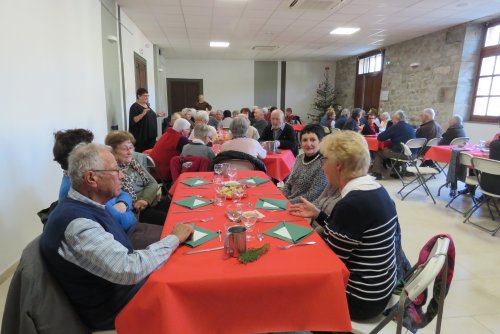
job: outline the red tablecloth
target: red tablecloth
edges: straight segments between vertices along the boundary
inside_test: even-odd
[[[303,130],[306,125],[300,124],[295,124],[291,125],[293,128],[295,132],[299,132]]]
[[[432,160],[437,162],[448,163],[450,162],[452,152],[452,148],[457,148],[458,146],[441,145],[443,146],[434,146],[430,147],[424,156],[424,160]],[[472,155],[482,157],[488,157],[488,153],[484,153],[479,149],[474,146],[464,146],[470,151],[465,151]]]
[[[281,153],[275,154],[268,154],[264,162],[267,169],[267,174],[277,180],[282,181],[290,174],[292,169],[295,162],[295,157],[291,150],[280,149]]]
[[[379,141],[377,138],[377,136],[364,136],[365,140],[367,141],[369,150],[371,151],[375,151],[382,150],[387,147],[389,147],[391,146],[391,142],[389,141]]]
[[[313,233],[306,240],[317,240],[317,245],[281,250],[276,247],[287,243],[265,235],[264,241],[271,245],[268,253],[254,263],[243,265],[233,258],[224,260],[222,250],[192,255],[181,254],[192,249],[186,246],[180,246],[164,266],[152,274],[138,293],[120,313],[116,320],[116,327],[119,334],[154,333],[232,333],[271,332],[302,330],[333,331],[349,331],[351,327],[346,299],[345,290],[349,274],[344,265],[317,234]],[[164,235],[170,231],[174,223],[188,218],[214,216],[214,220],[199,225],[212,231],[221,230],[228,219],[224,217],[224,207],[206,206],[211,212],[196,212],[185,214],[174,214],[187,209],[172,203],[165,225]],[[247,189],[249,196],[243,199],[244,205],[248,202],[255,204],[260,196],[284,198],[271,181],[258,187]],[[213,185],[195,189],[180,183],[173,199],[180,199],[191,193],[213,197]],[[285,212],[270,212],[260,210],[266,215],[265,219],[298,219]],[[196,176],[211,181],[213,173],[185,173],[180,176],[181,180]],[[204,249],[224,245],[216,238],[197,248]],[[257,222],[254,228],[264,231],[278,224]],[[265,176],[262,172],[247,171],[238,173],[238,179],[252,175]],[[249,242],[249,247],[263,245],[258,240]],[[307,226],[307,221],[294,223]]]

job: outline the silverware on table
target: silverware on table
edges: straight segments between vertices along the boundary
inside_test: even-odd
[[[224,249],[224,246],[220,246],[220,247],[211,248],[200,250],[190,251],[182,253],[185,255],[188,255],[200,253]]]
[[[265,220],[260,222],[263,223],[267,223],[284,222],[292,222],[303,221],[303,219],[280,219],[278,220]]]
[[[257,239],[260,241],[262,241],[264,237],[261,231],[259,230],[261,229],[258,229],[257,234]]]
[[[173,214],[186,213],[196,212],[200,212],[213,211],[211,210],[191,210],[189,211],[180,211],[172,212]]]
[[[302,246],[313,245],[317,243],[314,241],[308,241],[310,242],[305,242],[292,244],[284,246],[277,246],[278,248],[283,249],[289,249],[296,246]]]
[[[206,222],[210,221],[214,219],[214,217],[208,217],[206,218],[197,218],[189,219],[184,221],[178,222],[181,223],[189,223],[198,221],[201,222]]]

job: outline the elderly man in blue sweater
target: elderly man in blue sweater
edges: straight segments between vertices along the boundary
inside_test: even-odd
[[[392,116],[393,125],[385,131],[379,134],[377,138],[380,141],[391,140],[392,144],[390,148],[386,148],[381,151],[377,151],[373,164],[372,170],[372,174],[378,180],[382,179],[383,163],[383,159],[396,158],[402,158],[406,157],[402,153],[402,148],[401,143],[405,143],[410,139],[415,138],[415,130],[411,125],[406,122],[407,118],[403,110],[398,110]]]

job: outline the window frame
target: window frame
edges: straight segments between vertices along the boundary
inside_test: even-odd
[[[356,76],[372,75],[376,74],[380,72],[383,72],[384,68],[385,54],[384,50],[380,49],[382,50],[375,50],[364,54],[357,57],[356,66]],[[379,71],[375,71],[362,73],[359,73],[359,67],[361,60],[368,59],[371,57],[377,57],[375,56],[380,55],[381,59],[381,67]]]
[[[494,123],[498,122],[499,116],[491,116],[475,115],[474,112],[476,102],[479,83],[481,76],[481,68],[484,58],[495,56],[500,57],[500,44],[490,46],[486,47],[484,46],[488,29],[500,25],[500,20],[495,20],[497,21],[491,22],[485,26],[482,36],[481,45],[482,45],[478,63],[473,94],[472,98],[472,102],[470,108],[470,121],[480,122],[487,123]],[[490,77],[500,76],[493,73]],[[496,97],[500,95],[486,95],[492,97],[490,96]],[[497,67],[499,61],[497,59]],[[486,96],[484,95],[480,95],[480,97]]]

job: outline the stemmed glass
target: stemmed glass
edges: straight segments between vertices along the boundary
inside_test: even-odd
[[[223,171],[224,166],[222,165],[224,164],[215,164],[214,167],[214,171],[216,175],[221,175]]]
[[[256,223],[257,219],[253,214],[243,214],[241,217],[241,221],[243,224],[247,229],[247,235],[246,237],[248,241],[251,240],[255,239],[254,238],[251,234],[252,230],[253,232],[253,227]]]
[[[237,174],[237,170],[230,164],[228,164],[227,167],[226,171],[228,176],[231,181],[234,181]]]
[[[238,222],[241,217],[242,213],[243,207],[241,203],[235,203],[237,204],[230,205],[227,207],[226,212],[227,217],[233,222]]]

